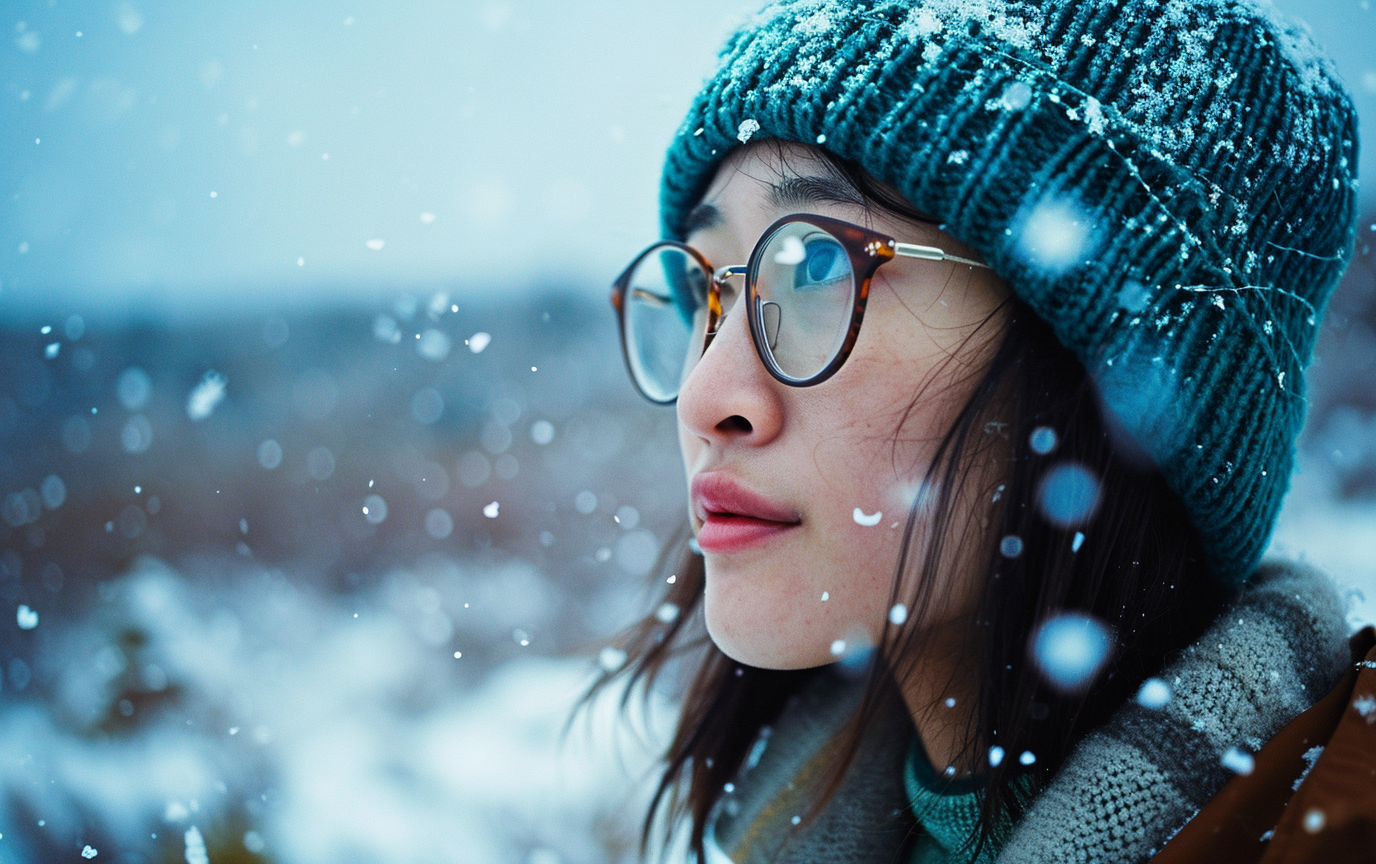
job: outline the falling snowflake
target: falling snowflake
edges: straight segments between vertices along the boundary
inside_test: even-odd
[[[1101,104],[1095,97],[1089,97],[1085,104],[1085,121],[1088,125],[1090,134],[1100,136],[1104,134],[1106,123]]]
[[[1303,782],[1307,777],[1322,754],[1324,749],[1324,745],[1317,745],[1304,752],[1302,756],[1306,764],[1304,769],[1300,775],[1294,782],[1292,786],[1292,791],[1297,791]]]
[[[606,673],[613,673],[620,669],[625,663],[627,659],[627,654],[624,650],[611,646],[606,646],[599,651],[598,660],[599,665]]]
[[[866,514],[861,508],[857,507],[853,509],[853,519],[856,524],[866,527],[872,527],[879,524],[882,518],[882,511],[877,511],[873,514]]]
[[[1226,768],[1240,775],[1250,775],[1255,767],[1255,760],[1252,755],[1235,747],[1230,747],[1221,757],[1221,764]]]
[[[1000,100],[1001,107],[1007,110],[1020,110],[1027,107],[1032,97],[1032,89],[1028,84],[1022,81],[1015,81],[1006,88]]]
[[[186,864],[211,864],[204,840],[197,827],[193,825],[184,834],[185,851],[184,856]]]
[[[1353,700],[1352,706],[1357,711],[1360,716],[1364,718],[1367,724],[1371,724],[1376,723],[1376,697],[1371,694],[1367,694]]]
[[[189,393],[186,408],[187,415],[195,423],[210,417],[216,406],[224,399],[227,380],[223,375],[211,369],[205,373],[201,380]]]

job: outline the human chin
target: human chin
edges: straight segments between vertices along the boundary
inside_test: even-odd
[[[715,645],[730,658],[745,665],[776,670],[812,668],[835,660],[828,648],[844,628],[834,617],[840,610],[819,601],[820,594],[798,576],[808,572],[805,565],[792,566],[778,557],[767,563],[756,561],[750,566],[738,561],[712,559],[719,556],[707,556],[703,603],[706,628]]]

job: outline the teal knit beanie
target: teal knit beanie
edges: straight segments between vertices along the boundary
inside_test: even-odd
[[[1310,38],[1268,9],[1248,0],[925,0],[785,0],[767,7],[733,36],[667,153],[660,195],[664,235],[681,239],[684,220],[733,146],[770,137],[822,146],[861,165],[980,253],[1095,375],[1107,405],[1157,465],[1201,532],[1214,574],[1233,585],[1251,573],[1265,546],[1286,488],[1305,408],[1302,372],[1311,357],[1319,316],[1349,257],[1356,228],[1357,123],[1351,100]]]

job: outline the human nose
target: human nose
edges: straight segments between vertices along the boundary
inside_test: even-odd
[[[780,385],[770,376],[757,355],[751,336],[743,305],[739,303],[728,310],[709,346],[682,384],[677,402],[679,423],[695,436],[708,442],[725,444],[735,442],[756,446],[766,444],[780,433],[784,417],[784,406]]]

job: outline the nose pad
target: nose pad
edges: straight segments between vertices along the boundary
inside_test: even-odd
[[[781,314],[781,309],[778,303],[771,301],[762,301],[760,308],[762,322],[765,330],[766,342],[770,350],[774,350],[777,344]]]

